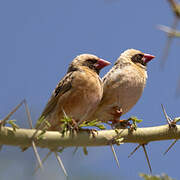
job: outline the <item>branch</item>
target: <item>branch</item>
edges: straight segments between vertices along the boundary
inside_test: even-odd
[[[92,146],[105,146],[111,144],[117,144],[117,141],[111,141],[114,139],[119,139],[121,143],[134,143],[145,144],[152,141],[157,141],[175,139],[180,139],[180,125],[177,125],[176,128],[171,128],[170,129],[168,125],[164,125],[160,126],[143,128],[137,128],[137,130],[132,132],[128,129],[122,129],[118,130],[118,135],[116,130],[105,130],[99,131],[95,138],[87,132],[83,131],[73,135],[72,134],[68,134],[64,136],[61,133],[53,131],[47,131],[43,136],[43,137],[35,141],[37,146],[43,148],[56,149],[61,146],[62,147],[83,146],[81,147]],[[0,144],[6,145],[19,146],[24,147],[31,146],[32,136],[36,129],[16,129],[15,131],[9,127],[2,127],[0,133]],[[40,130],[36,136],[40,135],[41,131]]]

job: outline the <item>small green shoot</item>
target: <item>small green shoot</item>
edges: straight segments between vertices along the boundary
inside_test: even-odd
[[[142,173],[140,173],[139,176],[143,178],[145,180],[176,180],[172,178],[165,174],[159,175],[155,175],[155,176]]]
[[[87,147],[83,147],[83,151],[85,155],[88,155]]]
[[[17,131],[15,130],[20,128],[19,127],[16,123],[15,124],[16,120],[8,120],[8,122],[6,123],[10,124],[13,129],[13,131]]]
[[[87,122],[88,121],[82,122],[83,123],[78,126],[80,127],[96,127],[100,129],[101,130],[105,130],[106,129],[105,126],[100,122],[102,121],[95,120],[91,121]]]
[[[132,127],[131,128],[135,130],[136,130],[138,126],[137,127],[137,123],[141,123],[142,121],[142,119],[138,119],[137,117],[133,116],[131,116],[128,120],[128,121],[132,121]]]
[[[176,119],[175,117],[173,121],[177,123],[180,121],[180,117],[176,117]]]

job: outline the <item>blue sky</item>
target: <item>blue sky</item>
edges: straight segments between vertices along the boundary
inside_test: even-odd
[[[134,115],[142,119],[141,127],[155,126],[165,124],[165,120],[161,108],[161,103],[163,103],[167,111],[172,118],[179,116],[180,99],[175,95],[178,78],[180,77],[179,67],[180,65],[179,57],[180,53],[180,39],[175,39],[172,44],[170,52],[164,69],[160,70],[160,61],[166,40],[166,34],[156,28],[157,24],[171,25],[174,17],[168,4],[166,1],[159,1],[101,0],[97,1],[93,0],[60,1],[56,0],[51,1],[45,0],[15,0],[2,1],[0,3],[0,20],[1,24],[0,33],[0,47],[1,51],[0,56],[0,80],[1,84],[0,91],[0,118],[2,118],[17,104],[26,97],[30,108],[34,125],[58,81],[63,77],[66,72],[68,65],[76,55],[83,53],[92,53],[113,63],[120,54],[125,50],[129,48],[133,48],[141,50],[146,53],[151,53],[157,57],[149,63],[148,70],[148,82],[142,97],[135,107],[123,117],[125,118]],[[115,148],[120,162],[120,169],[117,168],[109,147],[89,148],[89,155],[86,157],[80,149],[75,157],[72,156],[72,148],[61,154],[65,165],[70,175],[70,179],[80,179],[80,173],[84,176],[92,175],[92,179],[102,179],[105,177],[113,179],[136,180],[141,179],[137,176],[139,172],[149,173],[142,150],[137,151],[134,156],[129,159],[127,157],[136,145],[134,144],[125,144]],[[31,149],[23,153],[16,147],[4,147],[0,154],[2,164],[0,165],[2,170],[0,174],[1,179],[22,179],[29,177],[29,179],[38,179],[41,177],[48,180],[53,174],[53,179],[64,179],[62,172],[59,168],[54,157],[50,158],[45,167],[47,172],[39,173],[36,178],[30,176],[35,164],[35,159]],[[150,143],[147,148],[154,174],[166,173],[176,179],[180,179],[178,159],[179,155],[180,142],[165,156],[161,155],[170,143],[170,141]],[[21,127],[28,128],[27,120],[23,107],[13,116]],[[101,77],[108,71],[110,67],[106,67],[101,73]],[[40,150],[42,156],[46,150]]]

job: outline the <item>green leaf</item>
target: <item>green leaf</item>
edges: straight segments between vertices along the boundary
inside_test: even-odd
[[[41,116],[37,121],[35,128],[38,128],[43,121],[45,120],[45,116]]]
[[[136,123],[139,123],[143,121],[142,119],[138,119],[136,116],[132,116],[127,120],[131,120]]]
[[[15,124],[16,120],[10,120],[6,123],[10,124],[13,129],[13,131],[17,131],[15,130],[20,128],[19,127],[16,123]]]
[[[56,152],[62,153],[63,152],[65,148],[63,147],[57,150],[59,151]]]
[[[167,175],[165,174],[159,175],[155,175],[155,176],[142,173],[140,173],[139,176],[143,178],[145,180],[176,180],[174,179],[173,179]]]
[[[104,125],[103,125],[101,121],[95,120],[91,121],[87,121],[89,122],[85,121],[83,122],[78,126],[81,127],[96,127],[100,129],[101,130],[102,130],[106,129]]]
[[[87,147],[83,147],[83,151],[85,155],[88,155]]]
[[[180,121],[180,117],[176,117],[175,119],[174,117],[174,120],[176,123]]]

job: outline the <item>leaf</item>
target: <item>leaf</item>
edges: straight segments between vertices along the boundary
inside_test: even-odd
[[[63,147],[57,150],[59,151],[56,152],[62,153],[63,152],[65,148]]]
[[[85,155],[88,155],[87,147],[83,147],[83,151]]]
[[[93,127],[93,126],[98,128],[102,130],[106,129],[104,125],[103,125],[101,121],[95,120],[91,121],[87,121],[89,122],[85,121],[83,122],[78,126],[81,127]]]
[[[174,179],[173,179],[167,175],[165,174],[160,175],[162,176],[158,175],[155,175],[155,176],[142,173],[140,173],[139,176],[143,178],[145,180],[176,180]]]
[[[9,119],[8,124],[10,124],[13,129],[13,131],[17,131],[15,130],[20,128],[19,127],[16,123],[15,124],[16,120],[10,120]]]
[[[136,123],[139,123],[143,121],[142,119],[138,119],[136,116],[132,116],[127,120],[131,120]]]
[[[38,128],[43,121],[45,120],[45,116],[41,116],[37,121],[35,128]]]
[[[174,117],[174,120],[176,123],[180,121],[180,117],[176,117],[175,119]]]

